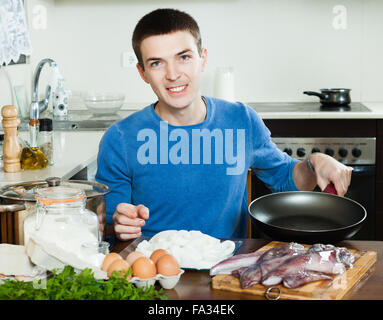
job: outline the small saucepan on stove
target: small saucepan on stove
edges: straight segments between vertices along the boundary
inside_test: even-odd
[[[355,201],[345,197],[337,196],[335,189],[332,184],[326,188],[325,192],[301,191],[284,192],[269,194],[258,198],[251,202],[249,206],[249,213],[255,229],[274,240],[299,242],[304,243],[335,243],[350,238],[356,234],[360,229],[367,216],[366,210],[362,205]]]
[[[349,105],[351,103],[351,99],[350,94],[351,89],[341,88],[326,88],[324,89],[320,89],[321,92],[309,91],[304,91],[303,93],[307,95],[316,96],[320,98],[320,101],[321,105],[328,107],[335,106],[333,107],[345,106]]]

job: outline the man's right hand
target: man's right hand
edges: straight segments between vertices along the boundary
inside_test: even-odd
[[[115,233],[117,237],[121,240],[126,240],[133,239],[138,237],[142,235],[141,227],[145,225],[145,220],[149,219],[149,209],[142,205],[135,206],[131,204],[125,203],[120,203],[117,207],[115,213],[113,214],[114,228]]]

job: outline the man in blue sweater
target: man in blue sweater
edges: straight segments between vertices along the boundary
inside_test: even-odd
[[[134,31],[132,42],[138,61],[137,68],[143,80],[150,85],[157,97],[158,101],[124,119],[113,124],[104,135],[99,146],[97,180],[112,188],[106,199],[107,223],[114,224],[114,231],[119,239],[126,240],[171,229],[199,230],[214,237],[239,238],[246,236],[247,224],[247,202],[246,179],[249,167],[272,191],[303,190],[312,190],[317,184],[322,190],[332,181],[339,195],[345,195],[351,180],[351,169],[325,154],[317,153],[310,155],[307,162],[294,160],[279,150],[271,140],[269,131],[261,119],[253,109],[239,102],[234,103],[201,95],[200,88],[201,75],[207,63],[207,50],[202,47],[199,29],[194,19],[184,12],[171,9],[158,9],[144,16],[138,23]]]

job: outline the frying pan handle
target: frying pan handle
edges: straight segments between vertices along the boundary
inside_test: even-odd
[[[322,191],[325,193],[327,193],[337,195],[337,192],[333,183],[329,183],[331,184],[328,184],[326,188]]]

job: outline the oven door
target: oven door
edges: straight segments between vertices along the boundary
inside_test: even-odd
[[[361,204],[366,209],[367,213],[367,217],[361,229],[352,239],[363,240],[376,240],[376,232],[375,228],[376,224],[375,203],[375,165],[366,165],[364,166],[352,166],[354,170],[352,176],[351,183],[347,192],[345,196]]]
[[[345,196],[361,204],[367,210],[367,217],[360,231],[350,239],[361,240],[376,240],[376,232],[375,227],[376,223],[375,206],[375,165],[361,165],[359,166],[352,166],[354,170],[353,171],[351,183]],[[259,178],[252,172],[252,200],[257,198],[263,195],[271,193],[271,192]],[[252,237],[257,238],[269,238],[265,235],[260,233],[255,226],[252,229]],[[321,191],[317,186],[314,191],[320,192]]]

